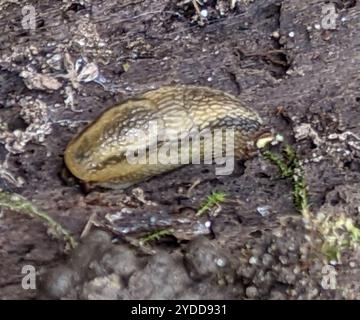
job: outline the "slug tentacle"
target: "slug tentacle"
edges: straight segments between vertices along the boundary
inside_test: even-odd
[[[149,91],[135,99],[130,99],[105,111],[95,120],[70,141],[64,153],[64,159],[67,166],[73,175],[84,182],[116,187],[124,188],[153,176],[176,168],[188,163],[182,160],[188,156],[190,160],[196,160],[196,152],[200,161],[209,161],[214,159],[216,154],[221,156],[225,149],[225,133],[217,137],[214,131],[222,129],[232,129],[234,133],[233,139],[234,146],[231,156],[242,157],[249,157],[256,148],[256,143],[259,138],[272,135],[268,130],[263,131],[262,121],[258,114],[246,107],[235,97],[222,91],[204,87],[186,86],[166,86],[155,90]],[[211,142],[214,147],[210,155],[206,153],[206,148],[202,134],[205,130],[213,135]],[[190,141],[187,148],[177,142],[185,140]],[[158,161],[162,157],[169,161]],[[200,142],[194,142],[198,137]]]

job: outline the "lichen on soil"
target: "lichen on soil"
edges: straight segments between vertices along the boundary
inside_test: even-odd
[[[0,188],[6,192],[19,194],[70,232],[81,244],[72,251],[65,250],[66,243],[39,219],[22,214],[15,209],[0,208],[0,299],[67,298],[102,299],[360,299],[360,252],[357,246],[357,229],[360,225],[360,147],[359,78],[358,73],[359,57],[360,1],[338,1],[334,4],[337,15],[334,28],[323,28],[323,2],[307,0],[199,1],[203,16],[199,17],[191,1],[150,0],[130,1],[40,1],[3,1],[0,5],[0,155]],[[207,86],[226,91],[237,96],[260,114],[286,141],[269,147],[272,153],[280,154],[284,143],[291,145],[296,152],[306,181],[308,202],[313,221],[305,221],[293,202],[293,181],[289,178],[281,178],[277,167],[260,155],[246,161],[237,161],[234,174],[227,176],[216,176],[212,166],[190,165],[139,184],[124,191],[95,189],[86,194],[77,184],[65,182],[62,174],[64,149],[70,138],[105,109],[139,93],[168,84],[187,84]],[[37,290],[24,290],[21,285],[24,265],[33,265],[37,272]],[[35,8],[35,29],[24,29],[24,17],[29,11],[21,11],[25,5]],[[195,215],[213,192],[226,195],[199,216]],[[325,240],[334,244],[341,255],[328,256],[322,249]]]

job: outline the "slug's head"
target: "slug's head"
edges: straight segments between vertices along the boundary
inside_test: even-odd
[[[247,141],[245,141],[244,153],[245,157],[251,157],[257,155],[260,150],[264,148],[275,139],[275,136],[273,130],[268,128],[263,128],[261,129],[260,129],[255,132],[249,134],[248,137]]]
[[[260,131],[259,134],[256,138],[255,141],[255,145],[258,150],[265,148],[265,147],[275,139],[275,136],[272,130],[268,129],[264,129],[261,133]]]

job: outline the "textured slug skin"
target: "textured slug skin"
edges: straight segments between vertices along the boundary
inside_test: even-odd
[[[197,130],[223,128],[233,128],[235,132],[235,157],[240,158],[246,158],[256,149],[255,144],[258,138],[268,134],[262,127],[262,122],[257,113],[244,106],[236,97],[221,91],[205,87],[187,86],[167,86],[155,90],[149,91],[137,97],[126,101],[105,111],[71,140],[66,149],[64,155],[65,164],[74,176],[85,182],[111,187],[124,188],[141,181],[180,166],[180,164],[131,164],[127,161],[126,152],[132,152],[141,147],[149,147],[155,144],[160,148],[163,142],[158,140],[154,142],[154,138],[150,133],[150,123],[156,122],[159,129],[158,135],[168,141],[178,141],[179,135]],[[139,128],[149,137],[147,142],[143,139],[137,142]]]

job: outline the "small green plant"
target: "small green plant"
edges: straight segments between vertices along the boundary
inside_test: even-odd
[[[321,250],[327,257],[330,260],[334,260],[341,261],[341,254],[343,250],[347,248],[354,249],[358,248],[360,241],[360,229],[355,226],[352,220],[343,213],[330,215],[324,215],[323,213],[319,213],[312,219],[311,224],[312,228],[317,230],[323,240]]]
[[[69,231],[64,228],[57,222],[46,213],[42,211],[35,207],[32,203],[22,196],[18,194],[14,193],[5,192],[0,189],[0,208],[7,208],[15,212],[23,213],[29,216],[37,217],[43,221],[48,225],[50,229],[54,231],[56,235],[63,238],[69,245],[71,249],[76,248],[76,242],[69,232]]]
[[[139,240],[140,245],[145,245],[149,243],[150,242],[161,239],[162,238],[169,235],[172,235],[174,231],[173,229],[161,229],[151,232],[143,237]]]
[[[215,192],[217,191],[213,192],[208,196],[199,209],[196,214],[196,216],[200,216],[206,212],[208,210],[219,204],[225,200],[226,194],[223,192]]]
[[[330,213],[326,215],[321,212],[314,214],[309,210],[307,190],[304,174],[294,150],[289,144],[283,148],[281,157],[269,151],[263,152],[263,156],[273,164],[276,165],[282,178],[291,178],[293,183],[293,203],[302,215],[305,228],[310,231],[307,238],[315,244],[316,248],[320,250],[329,260],[341,261],[341,252],[347,248],[353,249],[358,247],[360,243],[360,229],[355,226],[351,218],[346,217],[344,213]],[[320,248],[316,245],[319,244]]]
[[[283,154],[283,158],[278,155],[268,150],[263,152],[263,154],[264,158],[268,160],[277,167],[279,171],[282,178],[287,178],[292,176],[294,172],[294,167],[296,162],[295,159],[295,155],[293,150],[292,147],[288,146],[285,146],[282,152]]]
[[[282,151],[282,157],[279,156],[269,151],[264,151],[263,154],[264,158],[266,159],[276,166],[278,169],[282,178],[291,178],[293,182],[293,189],[292,193],[293,197],[293,201],[296,208],[304,215],[308,214],[308,210],[307,189],[306,185],[303,171],[300,165],[295,151],[293,147],[289,145],[285,145]]]

